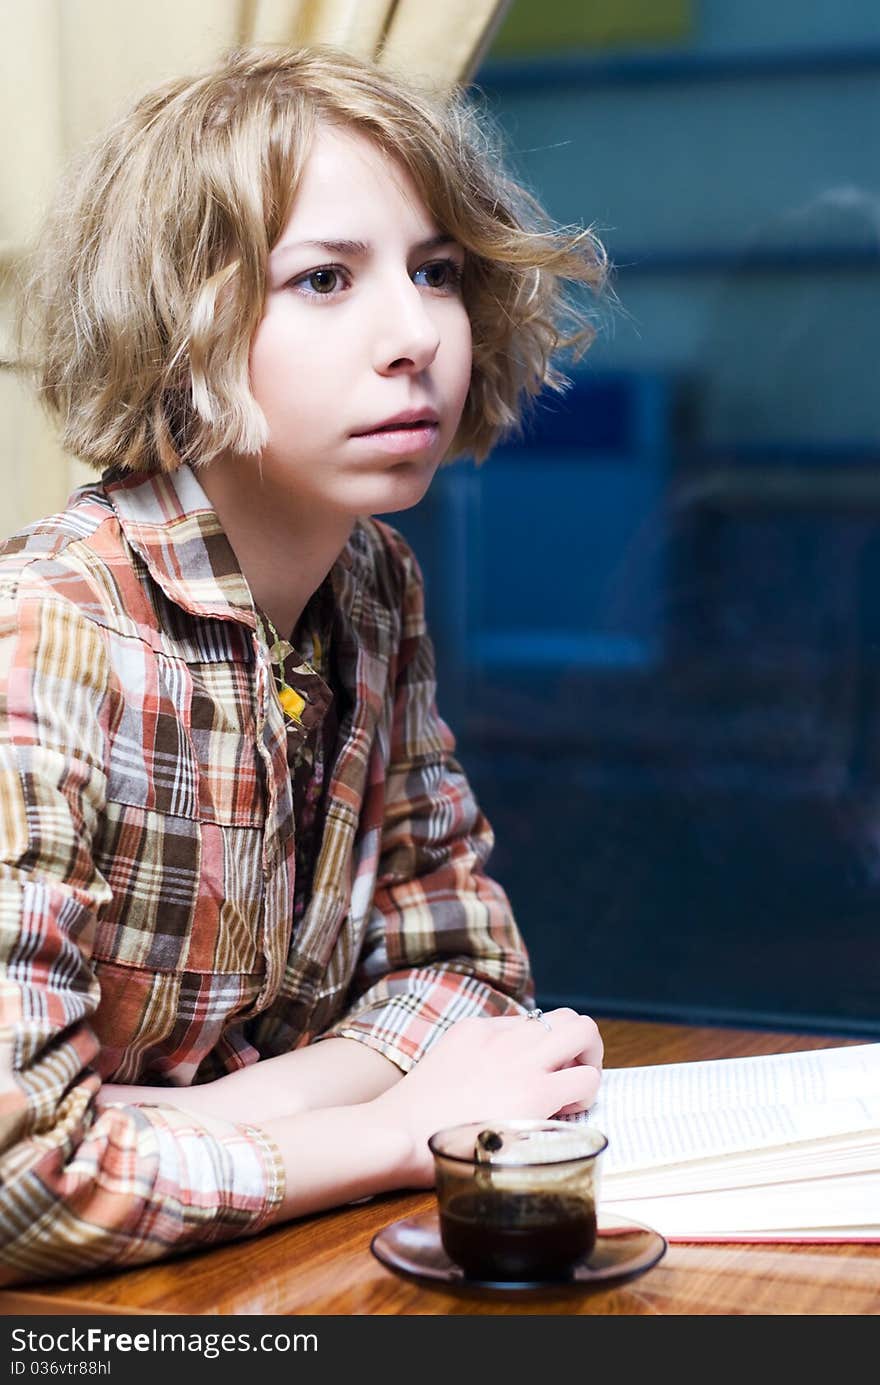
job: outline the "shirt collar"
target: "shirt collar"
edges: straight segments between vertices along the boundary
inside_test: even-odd
[[[129,544],[141,556],[154,580],[173,602],[194,615],[236,619],[255,629],[256,619],[253,599],[247,582],[220,521],[191,467],[184,464],[172,473],[131,473],[110,467],[102,476],[103,488]],[[358,522],[330,572],[338,595],[350,590],[352,580],[365,581],[369,574],[366,544]]]

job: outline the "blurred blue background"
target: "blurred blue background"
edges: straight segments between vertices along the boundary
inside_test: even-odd
[[[526,439],[499,447],[480,469],[465,461],[440,473],[420,508],[389,517],[412,541],[423,567],[439,669],[439,705],[498,840],[489,868],[508,890],[532,955],[541,1006],[565,1003],[596,1013],[817,1029],[870,1036],[880,1033],[880,350],[879,10],[874,0],[737,0],[619,0],[593,4],[515,2],[474,84],[505,132],[514,167],[558,220],[594,225],[614,263],[619,309],[599,309],[599,340],[577,367],[567,396],[544,395]]]

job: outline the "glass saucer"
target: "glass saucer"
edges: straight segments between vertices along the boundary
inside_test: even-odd
[[[660,1233],[638,1223],[608,1214],[601,1215],[594,1252],[575,1264],[566,1278],[550,1281],[503,1281],[470,1279],[447,1255],[442,1245],[437,1211],[392,1222],[372,1238],[371,1249],[376,1258],[389,1269],[437,1285],[511,1292],[543,1290],[556,1292],[586,1288],[612,1281],[621,1281],[640,1274],[656,1265],[666,1252],[667,1242]]]

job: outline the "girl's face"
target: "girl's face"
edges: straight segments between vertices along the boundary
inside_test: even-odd
[[[270,256],[265,311],[251,345],[251,389],[268,422],[270,437],[262,456],[263,479],[305,505],[355,516],[403,510],[420,501],[454,436],[467,395],[471,372],[471,331],[458,280],[465,256],[461,246],[443,237],[407,172],[363,135],[340,127],[319,128],[289,221]],[[376,432],[380,424],[409,411],[428,425]]]

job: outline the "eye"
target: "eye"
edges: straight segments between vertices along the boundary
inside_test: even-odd
[[[416,274],[426,274],[430,276],[428,287],[436,289],[444,289],[455,290],[460,286],[463,272],[461,266],[454,260],[449,258],[433,261],[419,269]]]
[[[328,297],[332,295],[342,277],[342,270],[335,266],[321,266],[310,271],[296,280],[291,281],[291,286],[305,292],[307,297]],[[314,291],[309,293],[307,286],[311,286]]]

